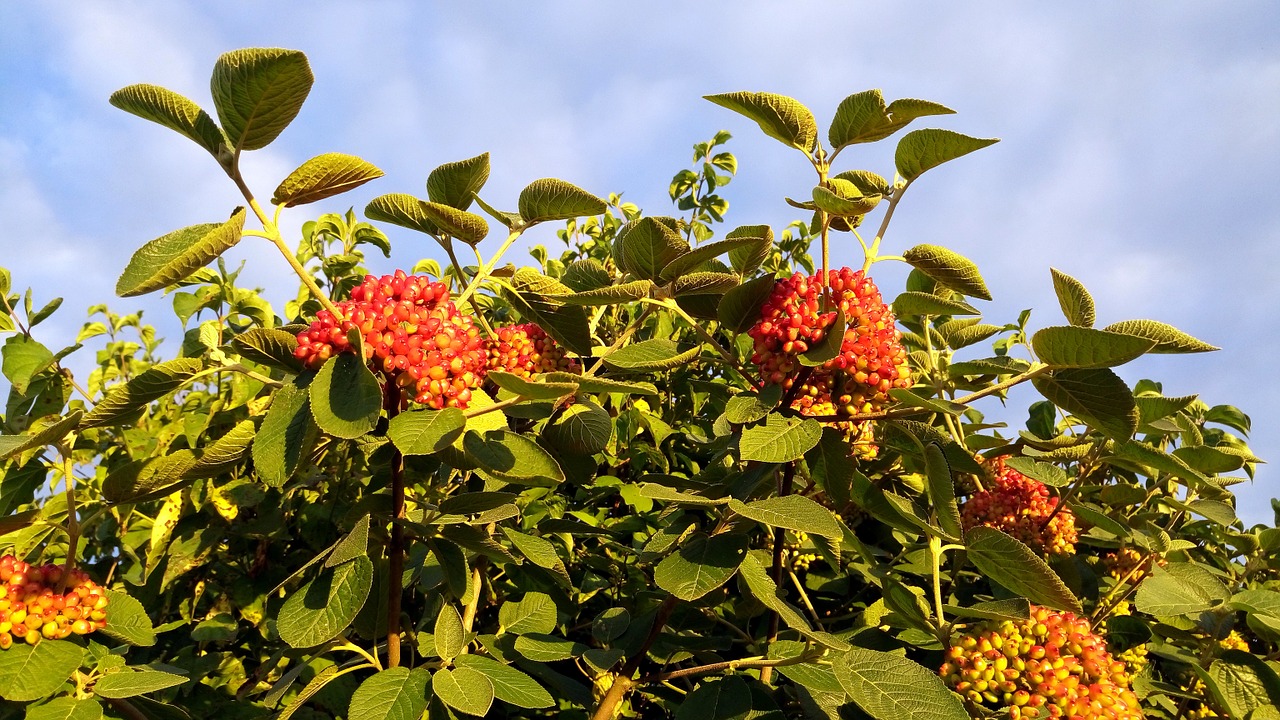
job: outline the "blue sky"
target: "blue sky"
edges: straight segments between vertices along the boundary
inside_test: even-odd
[[[343,210],[384,192],[422,193],[427,172],[440,163],[492,151],[493,175],[484,196],[499,207],[513,207],[518,190],[536,177],[558,176],[600,194],[617,191],[652,214],[673,213],[665,191],[672,174],[689,162],[690,145],[726,128],[741,174],[727,189],[731,224],[768,223],[779,229],[797,216],[780,198],[806,196],[813,180],[803,159],[700,95],[733,90],[762,90],[792,95],[810,106],[824,126],[846,94],[878,86],[889,97],[920,97],[948,104],[960,114],[924,123],[1003,142],[937,170],[912,186],[885,241],[890,248],[929,242],[951,247],[978,262],[996,300],[983,306],[989,320],[1002,321],[1034,306],[1033,327],[1061,323],[1049,280],[1050,265],[1080,278],[1096,296],[1100,324],[1131,318],[1161,319],[1225,348],[1216,354],[1148,357],[1120,369],[1126,380],[1161,379],[1168,395],[1200,392],[1205,402],[1236,404],[1253,417],[1255,453],[1280,463],[1280,401],[1271,358],[1280,357],[1280,212],[1276,211],[1280,155],[1280,6],[1272,0],[1041,3],[667,2],[633,3],[197,2],[111,2],[9,2],[0,7],[0,263],[41,298],[65,296],[64,310],[39,328],[50,346],[71,342],[89,304],[148,308],[146,317],[175,341],[180,335],[163,299],[115,300],[111,289],[130,252],[146,241],[184,225],[221,220],[241,200],[210,158],[187,139],[116,110],[105,102],[111,91],[138,81],[166,85],[210,108],[208,80],[213,61],[224,50],[252,46],[286,46],[307,52],[318,80],[298,120],[275,144],[244,159],[248,183],[265,199],[289,170],[313,155],[334,150],[359,155],[385,169],[387,176],[355,192],[286,214],[291,230],[317,213]],[[248,237],[229,257],[250,262],[243,278],[278,304],[293,286],[286,265],[266,245]],[[1280,494],[1274,466],[1262,466],[1255,484],[1238,486],[1245,521],[1271,521],[1267,499]],[[433,250],[422,238],[391,228],[396,254],[375,268],[405,267]],[[891,143],[842,154],[843,167],[892,172]],[[895,295],[905,272],[886,263],[876,274],[887,295]],[[540,228],[531,241],[553,243],[552,228]],[[1010,405],[1024,407],[1033,395],[1018,391]],[[842,248],[835,258],[852,264],[853,248]]]

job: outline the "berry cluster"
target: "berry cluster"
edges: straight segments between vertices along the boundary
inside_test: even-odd
[[[1162,567],[1168,563],[1164,558],[1148,556],[1131,547],[1124,547],[1104,556],[1102,561],[1110,576],[1119,581],[1124,579],[1133,573],[1130,582],[1136,586],[1151,570],[1152,564],[1156,564]],[[1147,563],[1150,557],[1151,562]]]
[[[556,371],[578,372],[580,367],[577,361],[569,356],[541,327],[532,323],[525,323],[495,329],[497,338],[488,342],[488,371],[502,371],[529,379],[533,374]]]
[[[369,275],[362,284],[352,290],[351,299],[337,304],[341,318],[322,310],[307,330],[299,334],[295,356],[310,368],[318,368],[331,356],[353,350],[347,333],[355,328],[363,335],[365,359],[375,371],[380,371],[402,388],[410,389],[416,401],[436,409],[467,406],[473,389],[479,386],[486,372],[488,356],[484,340],[469,316],[461,314],[451,300],[447,286],[423,276],[407,276],[399,270],[394,274],[379,278]]]
[[[1054,555],[1072,555],[1077,537],[1077,531],[1074,514],[1066,507],[1054,514],[1060,499],[1051,496],[1047,486],[1005,466],[1002,459],[996,459],[995,464],[995,479],[986,489],[971,496],[964,504],[961,511],[963,525],[966,530],[978,526],[991,527],[1006,532],[1035,550]]]
[[[846,329],[839,355],[814,369],[800,387],[793,406],[810,416],[834,413],[851,415],[875,411],[889,404],[889,389],[911,387],[911,374],[894,317],[872,280],[861,272],[844,268],[827,273],[829,295],[824,309],[821,275],[807,277],[799,273],[778,281],[762,309],[761,317],[748,332],[754,343],[753,361],[759,368],[763,382],[791,389],[801,366],[798,356],[818,345],[837,316],[837,307],[845,315]]]
[[[108,600],[105,591],[80,570],[74,568],[64,580],[64,567],[60,565],[47,565],[35,568],[11,555],[0,556],[0,650],[7,650],[18,640],[34,645],[44,639],[64,639],[72,634],[85,635],[106,626]]]
[[[1130,675],[1124,664],[1110,656],[1103,638],[1091,631],[1087,620],[1072,614],[1034,606],[1027,621],[990,621],[977,628],[974,634],[963,635],[949,648],[939,673],[947,683],[973,705],[1000,710],[1012,718],[1050,718],[1142,720],[1138,699],[1130,688]]]

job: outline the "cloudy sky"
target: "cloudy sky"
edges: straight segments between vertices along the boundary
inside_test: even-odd
[[[42,300],[63,295],[65,309],[41,327],[40,339],[55,347],[71,341],[89,304],[147,308],[147,318],[175,341],[180,334],[162,299],[113,300],[112,287],[129,254],[147,240],[184,225],[222,220],[241,200],[207,154],[184,138],[108,106],[111,91],[139,81],[165,85],[212,109],[207,82],[215,57],[229,49],[259,45],[306,51],[318,80],[298,120],[274,145],[244,158],[249,185],[264,199],[291,169],[313,155],[334,150],[359,155],[386,170],[386,177],[350,194],[286,214],[288,229],[321,212],[342,211],[387,191],[423,194],[424,177],[437,164],[492,151],[493,175],[484,196],[499,207],[513,207],[518,190],[536,177],[558,176],[600,194],[620,192],[652,214],[674,213],[665,191],[673,173],[688,163],[691,144],[727,128],[742,170],[729,188],[730,224],[769,223],[778,229],[797,216],[780,198],[808,195],[812,173],[798,153],[760,135],[753,124],[700,99],[703,94],[736,90],[769,90],[805,101],[824,126],[843,96],[866,89],[942,102],[960,113],[925,123],[1003,142],[935,171],[912,186],[885,241],[899,250],[924,241],[949,246],[978,262],[996,299],[984,308],[999,323],[1033,306],[1033,327],[1061,323],[1049,280],[1050,265],[1082,279],[1098,301],[1100,324],[1131,318],[1161,319],[1225,348],[1216,354],[1146,358],[1120,369],[1125,379],[1158,378],[1170,395],[1200,392],[1205,402],[1236,404],[1253,417],[1255,453],[1280,463],[1280,399],[1272,359],[1280,356],[1280,213],[1276,209],[1280,179],[1280,5],[1271,0],[1037,3],[683,2],[488,2],[451,4],[400,2],[13,2],[0,5],[0,263]],[[251,237],[229,255],[250,262],[244,278],[279,304],[292,284],[282,259]],[[1241,514],[1247,521],[1270,521],[1267,499],[1280,494],[1280,472],[1263,465],[1255,484],[1240,486]],[[397,253],[375,268],[408,267],[432,250],[419,236],[392,228]],[[892,146],[884,144],[842,154],[844,164],[892,174]],[[891,298],[906,273],[878,265],[879,283]],[[540,228],[531,241],[555,243],[551,228]],[[842,248],[836,258],[853,263],[852,248]]]

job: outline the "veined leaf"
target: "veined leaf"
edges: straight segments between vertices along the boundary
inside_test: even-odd
[[[898,654],[855,647],[836,659],[834,666],[836,676],[853,701],[868,714],[877,720],[968,720],[969,716],[959,698],[946,687],[936,673]]]
[[[430,676],[426,669],[419,668],[411,670],[404,667],[396,667],[382,670],[364,680],[351,696],[348,717],[364,720],[415,720],[425,713],[428,701],[427,687]]]
[[[85,652],[81,647],[71,642],[55,640],[44,640],[34,646],[16,643],[7,650],[0,653],[0,698],[13,702],[28,702],[43,698],[55,692],[80,665]]]
[[[447,408],[438,411],[428,410],[417,410],[402,412],[390,421],[387,432],[388,439],[405,455],[425,455],[434,453],[454,444],[462,435],[466,427],[466,419],[461,410],[454,408]]]
[[[906,262],[937,282],[963,294],[985,300],[991,300],[992,298],[976,266],[973,262],[949,249],[934,245],[924,244],[913,247],[902,254]]]
[[[655,338],[626,346],[604,357],[603,362],[611,368],[633,372],[650,372],[670,369],[684,365],[697,358],[702,350],[698,346],[684,351],[680,350],[674,341],[661,338]]]
[[[1069,368],[1099,368],[1112,367],[1126,363],[1151,350],[1154,345],[1153,341],[1135,336],[1071,325],[1067,326],[1046,327],[1036,332],[1032,338],[1032,346],[1040,360],[1054,367]]]
[[[1016,539],[996,529],[981,526],[970,529],[966,534],[966,543],[969,559],[980,572],[1011,591],[1028,599],[1035,603],[1062,610],[1068,610],[1078,614],[1082,612],[1080,602],[1050,567],[1028,547]]]
[[[1129,320],[1111,324],[1104,329],[1112,332],[1144,338],[1155,342],[1155,346],[1148,352],[1155,353],[1189,353],[1215,351],[1220,349],[1164,323],[1151,320]]]
[[[134,84],[118,90],[111,95],[109,102],[117,108],[172,129],[195,142],[221,161],[223,156],[229,155],[224,135],[212,118],[193,101],[178,93],[159,86],[147,84]]]
[[[602,214],[608,206],[605,201],[578,187],[564,181],[552,178],[545,178],[533,182],[520,193],[518,200],[518,212],[526,225],[540,222],[569,219]]]
[[[422,214],[440,231],[465,243],[473,246],[479,244],[489,234],[489,226],[481,216],[440,203],[420,201]]]
[[[1093,298],[1081,282],[1075,278],[1056,269],[1051,268],[1052,277],[1054,288],[1062,310],[1068,321],[1073,325],[1081,327],[1092,327],[1095,321],[1095,306]]]
[[[411,195],[400,193],[393,193],[379,196],[373,199],[365,208],[365,214],[369,219],[393,224],[427,234],[436,235],[441,231],[427,215],[422,201]]]
[[[937,316],[944,315],[948,316],[961,315],[980,315],[979,311],[971,305],[961,300],[945,299],[931,293],[909,291],[899,294],[892,304],[893,313],[899,318],[926,315]]]
[[[776,282],[774,276],[766,275],[746,282],[728,291],[721,300],[718,310],[718,317],[723,328],[732,332],[740,333],[749,330],[759,317],[762,307],[772,292]]]
[[[1123,441],[1131,437],[1137,428],[1138,413],[1131,391],[1121,378],[1109,369],[1061,369],[1032,379],[1032,383],[1045,398],[1111,438]]]
[[[638,280],[616,285],[611,285],[561,296],[557,296],[557,300],[569,305],[597,306],[618,304],[633,301],[647,296],[653,287],[653,283],[649,280]]]
[[[695,272],[678,277],[672,284],[672,295],[680,297],[694,295],[721,295],[738,286],[741,279],[735,274],[716,272]]]
[[[150,241],[134,253],[116,285],[116,293],[122,297],[131,297],[162,289],[187,277],[212,261],[240,241],[245,217],[245,209],[239,206],[227,221],[186,227]]]
[[[296,116],[310,91],[314,78],[306,56],[300,51],[277,49],[250,48],[225,53],[216,62],[211,83],[212,96],[220,120],[232,147],[237,151],[261,149],[274,140]]]
[[[566,479],[564,473],[553,456],[535,442],[520,434],[505,430],[491,430],[483,434],[473,431],[467,432],[463,439],[463,445],[468,455],[492,475],[507,482],[535,485],[553,485]]]
[[[737,533],[725,533],[709,536],[698,532],[682,544],[678,551],[669,555],[658,564],[654,572],[654,582],[661,588],[683,600],[690,601],[696,600],[727,582],[737,571],[747,553],[747,536]]]
[[[291,374],[297,374],[305,368],[294,354],[298,344],[296,335],[276,328],[252,328],[232,338],[232,345],[237,353],[253,362],[263,364],[283,370]]]
[[[872,142],[888,137],[904,127],[916,118],[932,115],[953,114],[953,110],[942,105],[924,100],[908,99],[895,100],[887,106],[880,90],[876,89],[856,93],[845,98],[838,106],[828,134],[833,149],[838,149],[850,144]]]
[[[739,113],[756,122],[765,134],[807,154],[817,147],[817,126],[811,111],[798,101],[792,98],[771,93],[743,91],[704,96],[709,101]]]
[[[672,227],[654,217],[645,217],[626,225],[620,230],[614,245],[614,257],[620,268],[642,279],[658,280],[668,265],[690,252],[690,246]]]
[[[202,369],[202,361],[197,358],[179,358],[154,365],[122,386],[114,386],[81,421],[81,429],[109,425],[157,399],[174,391]]]
[[[895,155],[895,164],[900,174],[908,181],[912,181],[928,170],[949,161],[963,156],[996,143],[999,139],[980,139],[943,129],[924,129],[910,132],[899,141]]]
[[[695,270],[708,261],[723,254],[746,248],[750,248],[760,243],[761,238],[753,237],[733,237],[700,246],[668,263],[661,271],[661,280],[668,282]]]
[[[323,571],[318,577],[290,595],[280,610],[277,626],[281,638],[292,647],[299,648],[313,647],[334,638],[350,624],[363,606],[372,586],[374,569],[371,559],[359,555],[351,561]]]
[[[955,497],[955,487],[950,468],[941,447],[935,443],[929,443],[925,448],[926,472],[927,483],[930,499],[934,508],[939,526],[951,539],[956,540],[963,538],[961,519]]]
[[[383,171],[370,163],[356,156],[340,153],[326,153],[307,160],[283,180],[273,193],[272,204],[287,207],[292,207],[314,202],[346,192],[384,175]]]
[[[352,353],[344,353],[335,356],[326,361],[309,386],[309,395],[312,414],[318,426],[327,433],[345,439],[355,439],[373,430],[381,411],[382,395],[378,381],[365,365],[362,358]]]
[[[487,181],[490,173],[490,154],[486,152],[465,160],[446,163],[436,168],[428,175],[426,187],[430,201],[466,211]]]
[[[83,411],[77,409],[55,422],[29,433],[20,435],[0,435],[0,460],[5,460],[28,450],[61,442],[71,431],[77,428],[83,415]]]
[[[732,498],[729,502],[729,508],[739,515],[772,527],[779,527],[837,540],[844,536],[834,513],[810,498],[798,494],[768,498],[747,503]]]
[[[739,453],[742,461],[757,461],[773,463],[783,463],[798,459],[817,444],[822,434],[822,424],[810,418],[803,419],[787,417],[774,413],[767,416],[765,424],[743,429],[739,444]]]
[[[754,243],[745,246],[730,250],[729,255],[731,266],[735,271],[744,276],[755,273],[767,258],[773,247],[774,237],[772,229],[767,225],[757,225],[753,226],[739,226],[725,235],[725,240],[750,238]]]
[[[488,713],[495,696],[492,682],[481,672],[473,668],[464,666],[451,669],[443,669],[436,671],[432,678],[432,691],[437,698],[446,705],[465,714],[483,717]]]

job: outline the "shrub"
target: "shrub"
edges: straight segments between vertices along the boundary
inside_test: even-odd
[[[278,213],[345,192],[383,174],[365,159],[329,152],[307,161],[276,187],[268,213],[240,176],[239,156],[270,144],[298,114],[313,81],[305,56],[295,51],[251,49],[224,54],[212,74],[216,120],[178,93],[142,84],[114,93],[112,104],[181,133],[209,152],[246,199],[226,220],[183,228],[146,243],[128,262],[116,289],[125,298],[165,290],[185,331],[180,348],[163,347],[141,317],[96,306],[72,348],[46,348],[38,327],[61,301],[37,307],[0,272],[3,372],[11,384],[0,436],[0,604],[1,718],[449,718],[864,718],[1273,716],[1280,701],[1280,530],[1238,521],[1230,486],[1254,475],[1248,417],[1235,407],[1164,395],[1156,381],[1129,386],[1111,369],[1149,353],[1207,352],[1216,348],[1161,322],[1141,319],[1095,328],[1093,299],[1077,279],[1052,271],[1066,324],[984,323],[970,299],[991,299],[978,267],[955,250],[887,236],[895,211],[922,174],[995,142],[938,129],[914,129],[897,140],[894,179],[835,163],[948,107],[861,91],[842,101],[823,143],[811,112],[791,97],[747,92],[708,96],[804,156],[816,173],[814,188],[788,201],[805,216],[776,235],[768,225],[723,229],[729,204],[717,194],[739,170],[725,131],[695,146],[694,167],[677,172],[669,191],[681,217],[655,216],[557,179],[535,180],[511,202],[481,196],[491,168],[488,154],[440,165],[427,176],[427,198],[385,193],[365,207],[365,218],[431,236],[449,261],[396,257],[404,271],[378,278],[363,269],[367,249],[392,254],[389,236],[349,211],[308,222],[295,249],[280,235]],[[275,309],[216,259],[236,242],[264,240],[278,248],[301,282],[297,299]],[[1024,430],[987,419],[982,411],[1027,382],[1039,393]],[[535,246],[528,267],[504,264],[517,241],[536,225],[556,226],[562,253]],[[913,270],[888,304],[871,278],[880,262],[907,262]],[[13,639],[14,601],[40,607],[40,634]],[[74,377],[65,360],[87,342],[97,353],[89,377]],[[864,249],[861,267],[832,266],[835,243]]]

